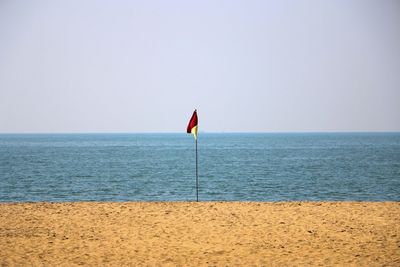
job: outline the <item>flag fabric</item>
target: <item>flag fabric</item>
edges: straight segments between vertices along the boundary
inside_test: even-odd
[[[196,141],[197,139],[198,123],[197,110],[195,110],[191,118],[187,127],[187,133],[192,134],[193,134],[194,137]]]

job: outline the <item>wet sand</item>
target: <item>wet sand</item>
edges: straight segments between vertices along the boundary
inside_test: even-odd
[[[269,203],[247,202],[144,202],[112,203],[85,202],[81,203],[0,203],[0,266],[73,266],[77,265],[94,266],[286,266],[318,265],[323,266],[339,265],[344,266],[400,266],[400,202],[291,202]]]

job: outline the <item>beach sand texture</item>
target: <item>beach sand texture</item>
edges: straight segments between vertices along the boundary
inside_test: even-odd
[[[0,203],[0,266],[72,266],[76,265],[95,266],[296,266],[314,265],[329,266],[335,265],[348,266],[400,266],[400,202],[287,202],[269,203],[247,202],[139,202],[117,203],[82,202],[78,203]]]

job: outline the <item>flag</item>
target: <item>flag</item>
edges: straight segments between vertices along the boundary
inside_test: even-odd
[[[197,140],[198,123],[197,110],[195,110],[191,118],[187,127],[187,133],[189,133],[193,134],[195,139]]]

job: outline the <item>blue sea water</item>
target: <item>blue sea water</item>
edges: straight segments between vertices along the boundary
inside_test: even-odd
[[[199,196],[201,201],[219,200],[240,201],[290,201],[299,200],[316,201],[327,200],[400,201],[400,133],[242,133],[216,134],[206,133],[200,134],[198,144],[200,189]],[[187,201],[195,199],[195,144],[192,136],[187,134],[0,134],[0,202],[40,201]]]

